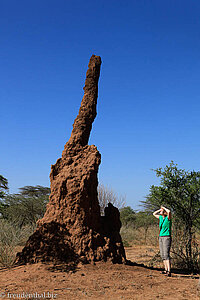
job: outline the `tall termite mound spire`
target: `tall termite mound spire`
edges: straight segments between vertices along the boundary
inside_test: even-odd
[[[88,145],[88,142],[93,122],[96,116],[96,108],[98,92],[98,82],[100,73],[101,59],[99,56],[92,55],[87,70],[83,97],[78,115],[74,122],[70,139],[66,144],[62,153],[62,157],[57,160],[56,164],[51,166],[50,180],[51,182],[51,192],[45,215],[42,219],[38,220],[36,230],[29,238],[25,246],[21,252],[17,254],[17,262],[21,263],[42,261],[69,262],[74,260],[86,262],[105,260],[109,260],[120,263],[125,262],[125,253],[119,232],[121,225],[118,209],[111,204],[105,209],[105,216],[100,216],[100,207],[98,201],[97,189],[98,183],[97,174],[101,159],[100,153],[94,145]]]
[[[70,139],[66,145],[71,144],[79,144],[83,146],[87,145],[92,127],[92,124],[96,116],[96,108],[98,93],[98,82],[100,73],[101,59],[99,56],[95,56],[93,55],[90,60],[87,71],[84,90],[84,94],[78,116],[76,118],[74,122],[73,127],[72,133]]]

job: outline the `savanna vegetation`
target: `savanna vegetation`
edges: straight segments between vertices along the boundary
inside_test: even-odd
[[[121,229],[122,236],[126,245],[132,245],[138,241],[142,241],[147,244],[156,245],[159,233],[158,229],[157,220],[152,216],[152,212],[158,209],[162,205],[169,208],[172,213],[172,246],[171,253],[173,262],[173,266],[195,272],[200,271],[200,172],[181,170],[173,161],[164,168],[160,168],[153,170],[160,179],[160,186],[151,185],[149,193],[144,201],[142,201],[143,211],[136,213],[129,207],[124,207],[121,211],[122,231]],[[159,257],[156,253],[156,256],[159,260]]]
[[[118,195],[112,189],[100,184],[98,188],[98,194],[101,214],[103,214],[105,206],[110,202],[120,209],[120,217],[122,225],[121,234],[123,240],[124,246],[128,247],[134,245],[142,245],[154,247],[154,254],[149,261],[149,265],[155,265],[160,259],[158,245],[158,237],[159,233],[158,220],[151,214],[162,205],[168,207],[172,213],[172,243],[171,254],[173,267],[185,269],[195,272],[200,270],[200,172],[190,171],[179,169],[177,165],[172,162],[163,169],[161,168],[154,170],[156,176],[160,178],[160,185],[156,186],[152,185],[148,194],[145,199],[141,204],[142,211],[135,211],[129,206],[125,206],[125,196]],[[37,186],[26,186],[19,189],[19,193],[15,194],[9,194],[8,184],[8,180],[1,175],[0,178],[0,265],[7,266],[12,265],[15,260],[16,249],[24,244],[36,227],[36,222],[44,215],[50,192],[49,187]]]

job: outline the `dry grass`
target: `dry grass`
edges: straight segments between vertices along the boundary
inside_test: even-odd
[[[123,226],[120,231],[124,245],[127,247],[134,245],[138,245],[157,246],[158,244],[158,236],[159,234],[158,227],[154,225],[154,226],[149,227],[149,228],[146,233],[146,231],[143,227],[137,228],[130,226],[127,227]]]
[[[143,250],[138,253],[137,262],[143,263],[148,266],[153,267],[162,267],[162,261],[160,257],[159,246],[158,240],[159,232],[158,226],[151,225],[146,233],[144,228],[134,228],[133,226],[125,227],[125,226],[121,228],[121,234],[124,245],[126,247],[126,252],[128,252],[128,247],[132,247],[132,249],[139,246],[143,247]],[[172,230],[172,237],[171,258],[171,262],[173,267],[184,269],[187,269],[187,267],[184,251],[185,243],[184,236],[178,235]],[[200,241],[200,232],[197,230],[196,235],[195,244],[193,244],[193,263],[196,270],[200,269],[200,247],[199,249]],[[154,250],[149,252],[149,248]]]
[[[0,220],[0,266],[6,267],[10,267],[15,263],[17,248],[24,245],[28,238],[32,233],[34,229],[34,226],[27,225],[20,228],[4,220]]]

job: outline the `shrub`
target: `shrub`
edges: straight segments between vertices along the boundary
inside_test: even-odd
[[[23,246],[30,235],[31,235],[35,228],[35,224],[34,226],[27,225],[20,228],[20,227],[8,222],[8,221],[1,219],[0,222],[0,265],[5,267],[9,267],[13,265],[15,261],[16,257],[16,247],[19,246]]]
[[[175,224],[173,228],[172,243],[171,254],[173,262],[173,266],[182,269],[192,270],[194,272],[199,272],[200,268],[200,252],[197,237],[198,233],[196,235],[194,231],[192,235],[191,248],[191,253],[190,253],[186,250],[188,249],[187,244],[189,239],[186,232]]]

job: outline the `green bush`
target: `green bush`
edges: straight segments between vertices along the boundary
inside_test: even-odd
[[[120,209],[120,219],[123,227],[124,226],[129,226],[129,225],[134,223],[136,218],[134,210],[129,206],[127,206]]]
[[[0,203],[0,209],[1,217],[21,227],[25,225],[34,225],[38,219],[42,218],[46,210],[46,205],[49,200],[50,189],[46,187],[38,186],[26,186],[19,189],[21,193],[17,194],[11,194],[6,196]]]
[[[189,239],[187,235],[187,230],[186,232],[181,228],[176,225],[178,224],[174,224],[173,229],[172,240],[171,255],[173,263],[173,266],[180,269],[189,269],[194,271],[192,272],[199,272],[200,270],[200,254],[198,240],[198,232],[193,231],[192,237],[191,248],[191,253],[189,254],[187,250],[187,244]]]

